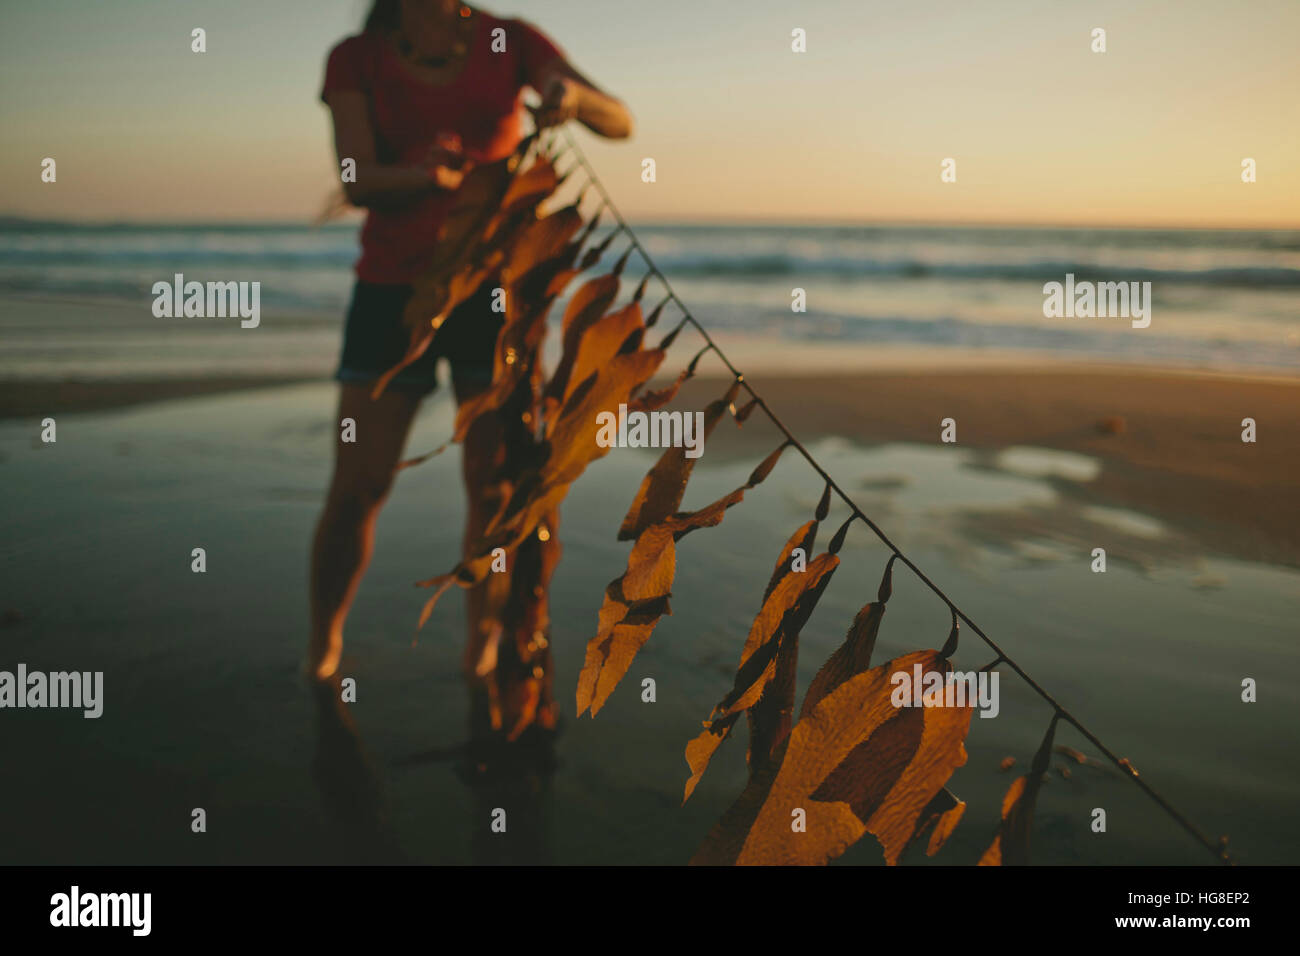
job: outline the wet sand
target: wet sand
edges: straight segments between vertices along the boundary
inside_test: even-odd
[[[1253,378],[1116,367],[1058,367],[1037,370],[997,369],[804,377],[754,376],[759,391],[794,434],[811,438],[832,434],[864,442],[903,441],[939,445],[942,419],[956,420],[958,446],[995,449],[1017,446],[1045,447],[1093,456],[1103,463],[1097,479],[1073,488],[1096,502],[1131,507],[1195,529],[1240,558],[1300,566],[1300,382],[1285,379]],[[1256,420],[1256,443],[1242,442],[1243,418]],[[699,382],[701,394],[720,387]]]
[[[175,399],[293,383],[310,380],[303,376],[247,376],[112,382],[75,381],[53,382],[0,382],[0,419],[12,419],[111,409]]]
[[[957,446],[983,449],[1034,446],[1086,454],[1104,464],[1095,481],[1069,484],[1072,492],[1095,503],[1135,508],[1205,536],[1234,557],[1300,567],[1300,381],[1286,378],[1052,363],[1030,368],[1022,361],[1008,367],[949,367],[888,371],[874,366],[860,373],[799,374],[753,371],[749,377],[789,428],[803,440],[835,435],[866,444],[900,441],[940,446],[941,420],[955,419]],[[305,380],[303,375],[194,378],[135,382],[0,382],[0,419],[103,409]],[[699,407],[726,385],[703,374],[682,390],[681,405]],[[1257,442],[1242,442],[1243,418],[1256,421]],[[762,429],[746,428],[757,443],[769,441]]]

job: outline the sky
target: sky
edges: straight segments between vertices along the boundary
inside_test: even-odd
[[[636,221],[959,222],[1300,228],[1300,1],[1098,0],[1084,4],[1049,0],[799,0],[504,0],[487,11],[528,19],[558,41],[576,67],[629,104],[638,125],[633,140],[608,144],[584,133],[581,140],[622,211]],[[358,30],[368,4],[356,0],[0,0],[0,214],[59,219],[170,221],[308,221],[338,181],[327,111],[318,98],[325,57],[332,44]],[[207,53],[190,52],[190,30],[207,31]],[[40,182],[44,157],[57,159],[57,183]],[[1257,183],[1241,183],[1241,162],[1256,159]],[[656,159],[657,182],[640,181],[645,157]],[[941,161],[955,159],[957,182],[941,182]],[[1106,29],[1106,53],[1090,50],[1095,27]],[[806,31],[807,53],[791,51],[793,29]]]

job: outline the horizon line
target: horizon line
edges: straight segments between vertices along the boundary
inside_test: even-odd
[[[1202,223],[1121,222],[1103,223],[1070,221],[911,219],[862,219],[846,217],[816,217],[800,220],[783,217],[747,216],[636,217],[635,221],[646,227],[735,226],[826,228],[880,228],[901,227],[1111,230],[1153,231],[1300,231],[1300,222],[1290,225]],[[363,215],[359,212],[322,224],[315,223],[309,216],[302,219],[204,218],[76,218],[42,217],[0,211],[0,229],[24,224],[100,228],[119,226],[162,227],[309,227],[322,228],[341,225],[360,225]]]

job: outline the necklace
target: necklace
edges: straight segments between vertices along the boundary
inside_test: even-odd
[[[460,21],[457,26],[458,36],[452,43],[449,53],[438,55],[417,54],[413,46],[407,37],[399,32],[397,36],[397,45],[402,56],[413,64],[430,69],[442,69],[462,59],[468,50],[468,45],[464,36],[468,32],[467,28],[474,13],[468,6],[462,5],[459,11]]]

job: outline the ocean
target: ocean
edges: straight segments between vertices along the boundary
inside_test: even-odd
[[[1048,355],[1098,361],[1292,373],[1300,367],[1300,230],[1205,230],[906,226],[634,225],[648,251],[701,322],[725,334],[771,340],[791,349],[830,345],[858,354],[886,346],[976,356],[982,353]],[[116,377],[277,372],[327,373],[333,366],[357,252],[357,222],[304,225],[73,224],[0,219],[0,376],[7,378]],[[197,281],[259,281],[264,319],[256,331],[222,319],[162,319],[153,317],[151,286],[178,273]],[[1078,281],[1151,282],[1151,327],[1137,330],[1124,318],[1047,318],[1043,312],[1045,282],[1062,282],[1069,273]],[[23,306],[34,300],[117,303],[111,319],[93,310],[68,310],[56,322]],[[795,288],[806,294],[806,311],[792,311]],[[635,256],[626,271],[632,283],[642,276]],[[663,292],[652,284],[645,301],[652,305]],[[606,255],[610,263],[622,248],[617,241]]]

